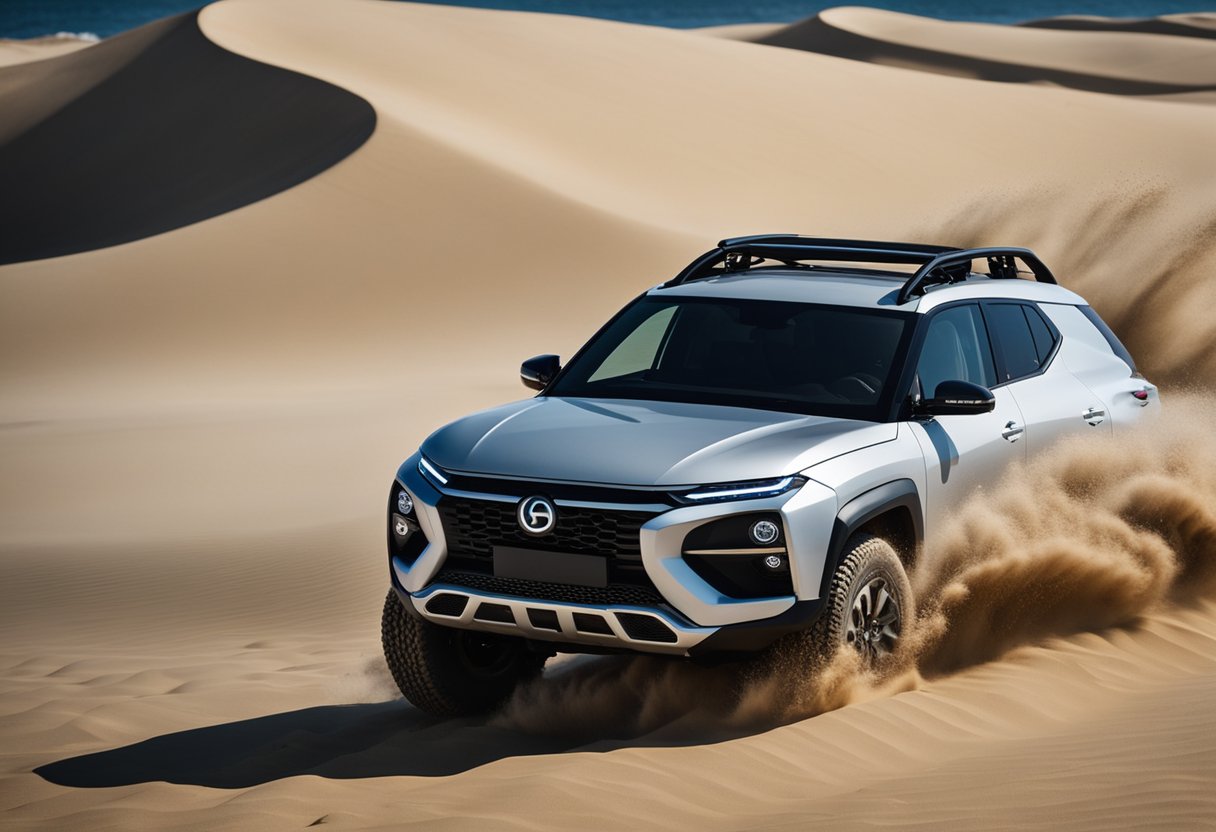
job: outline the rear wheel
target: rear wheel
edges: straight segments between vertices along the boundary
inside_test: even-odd
[[[394,591],[389,590],[382,616],[382,645],[389,670],[405,698],[418,708],[441,718],[483,713],[492,710],[506,700],[521,682],[541,674],[546,657],[530,650],[524,639],[487,633],[443,627],[409,614]]]
[[[860,533],[847,541],[844,555],[833,577],[823,613],[808,634],[820,654],[830,655],[843,646],[857,651],[868,665],[874,666],[897,649],[901,637],[911,626],[914,614],[912,591],[904,568],[895,550],[883,539]]]

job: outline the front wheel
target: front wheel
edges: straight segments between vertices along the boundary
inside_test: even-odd
[[[897,649],[901,636],[911,628],[914,615],[912,590],[906,573],[896,552],[885,540],[866,534],[859,534],[850,539],[834,575],[822,615],[808,634],[813,644],[822,655],[830,655],[842,646],[858,651],[866,664],[873,667]]]
[[[546,657],[530,650],[522,638],[443,627],[409,614],[394,590],[389,590],[382,616],[382,644],[387,664],[396,684],[407,700],[420,709],[438,717],[452,717],[478,714],[492,710],[506,700],[521,682],[541,674]]]

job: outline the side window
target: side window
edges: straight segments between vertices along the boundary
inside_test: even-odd
[[[931,318],[916,369],[924,396],[931,397],[941,381],[962,380],[989,387],[995,383],[996,375],[990,346],[983,319],[976,305],[963,305],[938,312]]]
[[[1003,361],[1000,370],[1002,382],[1012,381],[1035,373],[1041,368],[1041,362],[1032,332],[1021,304],[1003,303],[985,305],[985,314],[994,337],[999,346]]]
[[[1035,306],[1025,304],[1022,308],[1030,327],[1038,358],[1041,366],[1047,361],[1055,344],[1055,335],[1045,320],[1042,314]]]
[[[590,382],[627,375],[653,368],[658,358],[658,354],[676,309],[674,305],[656,312],[644,321],[619,344],[588,380]]]

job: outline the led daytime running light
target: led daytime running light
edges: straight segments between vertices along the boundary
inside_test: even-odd
[[[711,489],[704,489],[688,493],[682,495],[685,500],[697,502],[705,500],[726,500],[779,495],[804,482],[804,478],[796,476],[788,476],[782,479],[757,485],[734,487],[729,486]]]
[[[436,467],[425,458],[420,456],[419,461],[419,468],[422,473],[442,485],[446,485],[449,479]]]

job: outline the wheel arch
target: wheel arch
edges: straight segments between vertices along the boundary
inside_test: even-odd
[[[906,567],[911,565],[924,536],[924,515],[919,492],[914,481],[910,479],[898,479],[865,491],[846,503],[837,514],[831,536],[820,589],[821,597],[827,592],[832,578],[840,562],[846,542],[858,532],[868,532],[884,539],[893,546]]]

